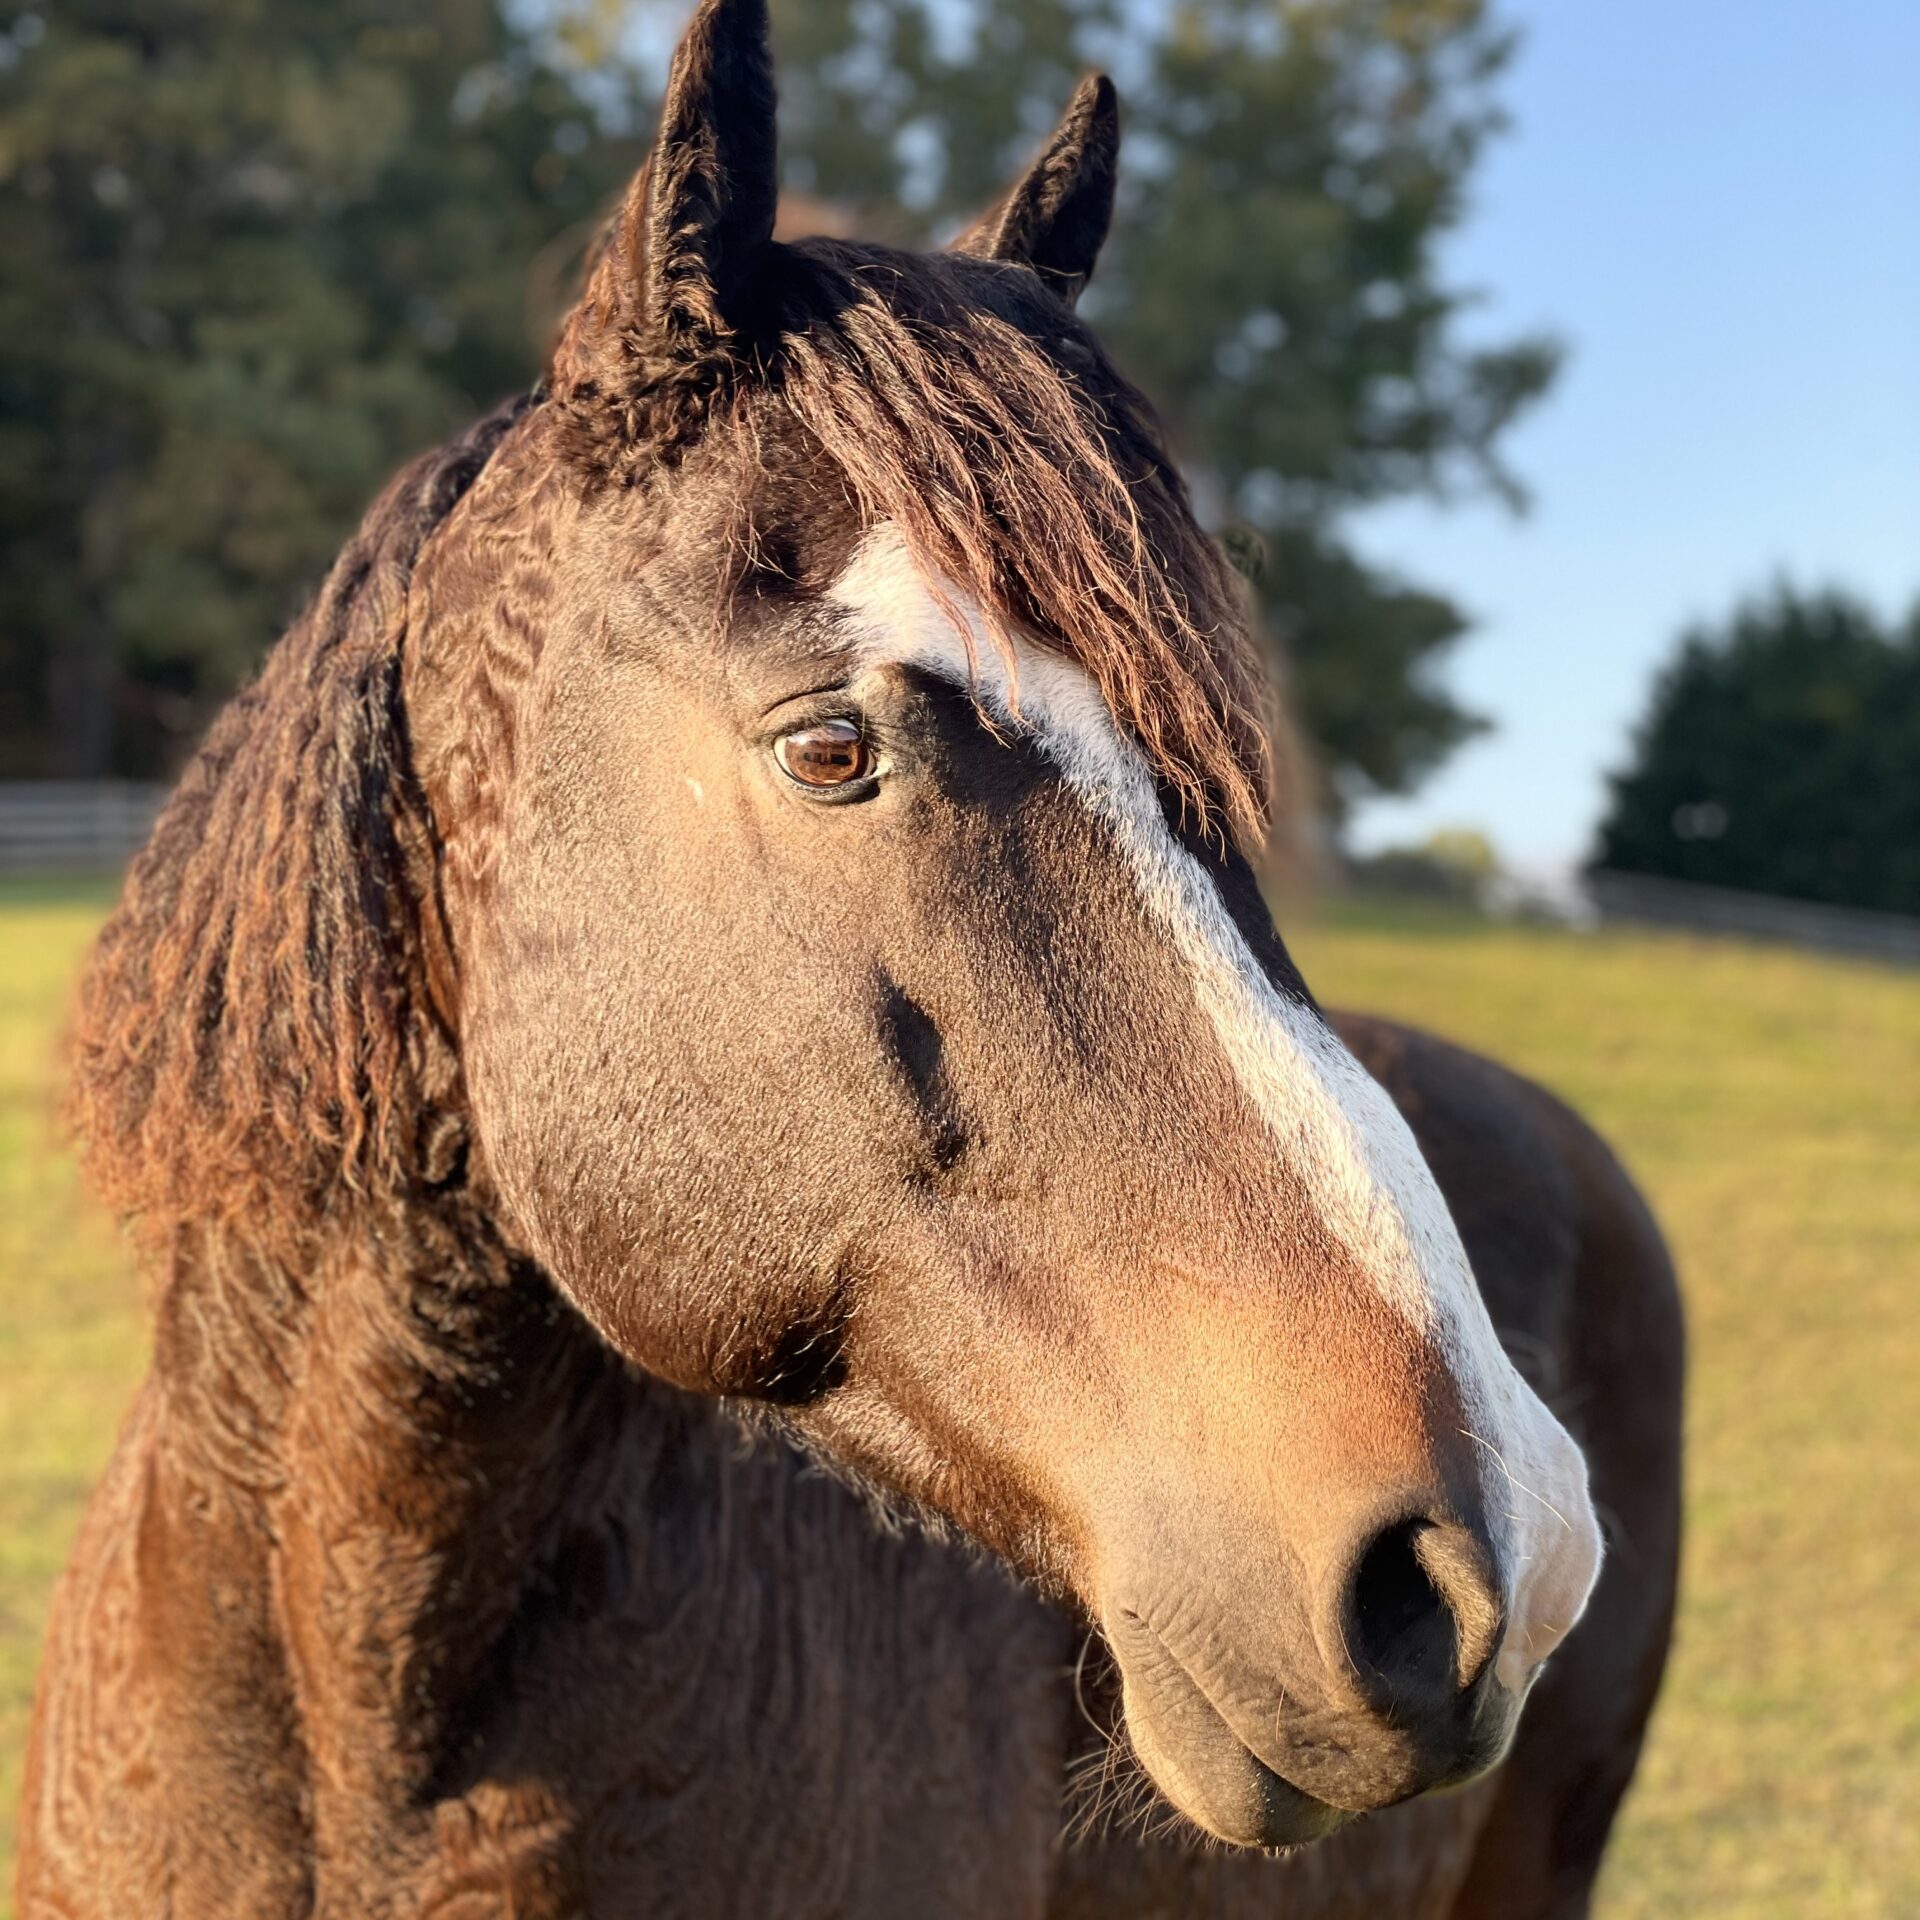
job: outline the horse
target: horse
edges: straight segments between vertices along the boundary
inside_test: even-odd
[[[1682,1339],[1672,1269],[1649,1213],[1604,1144],[1544,1091],[1432,1037],[1318,1006],[1263,904],[1253,863],[1273,789],[1266,679],[1235,575],[1200,527],[1152,415],[1075,312],[1111,216],[1119,123],[1110,84],[1086,81],[1036,164],[946,252],[776,237],[774,97],[764,0],[704,0],[676,53],[658,133],[536,387],[401,473],[179,782],[87,964],[74,1027],[72,1116],[92,1177],[152,1271],[155,1351],[55,1597],[27,1762],[18,1891],[25,1916],[1253,1915],[1565,1920],[1586,1903],[1661,1677],[1675,1587]]]

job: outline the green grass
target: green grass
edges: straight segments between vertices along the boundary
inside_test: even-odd
[[[105,1461],[145,1359],[140,1299],[112,1230],[82,1200],[71,1164],[58,1148],[52,1113],[60,1042],[75,968],[108,898],[103,889],[35,882],[0,891],[0,1911],[10,1911],[12,1843],[23,1745],[46,1605],[88,1489]]]
[[[1712,1914],[1719,1920],[1906,1920],[1920,1912],[1920,976],[1730,944],[1496,928],[1431,910],[1348,906],[1293,937],[1308,976],[1329,1000],[1388,1010],[1495,1053],[1573,1099],[1612,1139],[1649,1190],[1679,1254],[1694,1336],[1687,1570],[1681,1637],[1651,1748],[1612,1853],[1600,1908],[1605,1920]],[[48,1123],[57,1036],[74,965],[99,911],[99,897],[44,887],[0,896],[0,1617],[0,1849],[9,1841],[35,1655],[51,1582],[143,1360],[140,1305],[111,1233],[84,1208]]]

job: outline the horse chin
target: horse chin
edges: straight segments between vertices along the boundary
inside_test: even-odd
[[[1500,1762],[1509,1748],[1527,1689],[1488,1684],[1476,1690],[1469,1735],[1444,1766],[1433,1766],[1394,1742],[1379,1756],[1340,1753],[1338,1741],[1295,1738],[1294,1757],[1315,1762],[1307,1769],[1317,1787],[1325,1781],[1343,1805],[1298,1784],[1252,1749],[1185,1665],[1136,1617],[1126,1617],[1122,1635],[1109,1637],[1119,1661],[1125,1724],[1134,1752],[1158,1791],[1173,1807],[1209,1835],[1233,1845],[1273,1850],[1298,1847],[1324,1837],[1364,1812],[1376,1811],[1421,1794],[1464,1788]]]
[[[1149,1708],[1128,1683],[1124,1698],[1127,1731],[1138,1759],[1166,1801],[1203,1831],[1231,1845],[1273,1850],[1302,1846],[1327,1835],[1353,1817],[1299,1789],[1259,1758],[1234,1734],[1201,1691],[1190,1683],[1172,1699],[1157,1698]]]

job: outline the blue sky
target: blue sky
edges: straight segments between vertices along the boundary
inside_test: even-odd
[[[1537,496],[1533,513],[1516,521],[1495,505],[1397,504],[1357,519],[1351,530],[1368,555],[1453,594],[1479,621],[1450,663],[1449,682],[1499,730],[1460,752],[1414,799],[1365,808],[1354,835],[1362,847],[1417,838],[1443,824],[1481,827],[1516,864],[1544,868],[1580,855],[1604,806],[1604,769],[1619,763],[1657,667],[1688,620],[1716,614],[1778,574],[1850,586],[1891,614],[1920,596],[1920,0],[1508,0],[1505,13],[1527,36],[1505,85],[1516,128],[1485,160],[1471,214],[1448,251],[1451,278],[1489,295],[1470,327],[1489,336],[1546,325],[1572,349],[1558,387],[1511,436],[1510,456]]]

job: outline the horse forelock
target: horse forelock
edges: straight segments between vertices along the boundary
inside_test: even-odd
[[[1148,402],[1117,373],[1091,333],[1027,269],[955,254],[921,255],[816,237],[770,249],[753,335],[738,342],[731,379],[701,390],[697,431],[672,411],[639,414],[607,395],[561,395],[562,446],[593,483],[628,483],[676,463],[695,440],[736,439],[744,449],[742,492],[751,487],[755,429],[769,404],[816,447],[865,523],[895,525],[928,577],[952,582],[984,614],[989,637],[1010,663],[1016,636],[1069,658],[1087,673],[1194,824],[1252,851],[1263,840],[1274,797],[1274,691],[1237,576],[1195,519]],[[653,437],[636,445],[623,429],[641,416]]]

